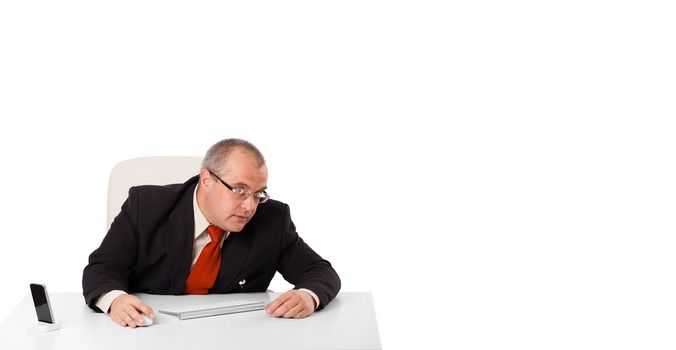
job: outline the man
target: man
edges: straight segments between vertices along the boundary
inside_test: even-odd
[[[144,186],[132,187],[119,215],[115,219],[99,248],[92,253],[83,273],[83,292],[86,302],[92,309],[108,313],[113,321],[124,327],[134,328],[144,323],[141,314],[154,319],[154,310],[135,296],[127,293],[186,294],[265,292],[276,271],[296,287],[282,294],[265,308],[265,312],[273,317],[296,318],[306,317],[329,303],[340,290],[340,279],[330,264],[311,249],[297,234],[286,204],[270,199],[266,192],[268,176],[264,158],[258,149],[247,141],[236,139],[225,139],[212,146],[205,155],[200,173],[183,184],[160,186]]]

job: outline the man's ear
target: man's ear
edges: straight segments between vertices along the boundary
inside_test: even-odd
[[[200,171],[199,175],[200,177],[199,184],[203,186],[209,186],[207,179],[208,178],[212,177],[211,176],[209,172],[206,168],[202,168]]]

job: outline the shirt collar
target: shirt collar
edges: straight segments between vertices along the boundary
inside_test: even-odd
[[[201,209],[198,204],[196,196],[197,190],[199,183],[195,188],[193,195],[193,205],[195,229],[194,236],[195,240],[201,233],[205,231],[210,224],[207,220],[202,213]]]

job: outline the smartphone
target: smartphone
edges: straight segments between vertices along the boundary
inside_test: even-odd
[[[55,322],[49,299],[45,285],[39,284],[30,284],[31,293],[37,315],[38,321],[50,324],[56,323]]]

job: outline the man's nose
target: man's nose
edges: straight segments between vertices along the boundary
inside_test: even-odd
[[[254,196],[252,195],[243,200],[242,203],[242,208],[246,210],[247,211],[252,211],[256,204],[255,203]]]

